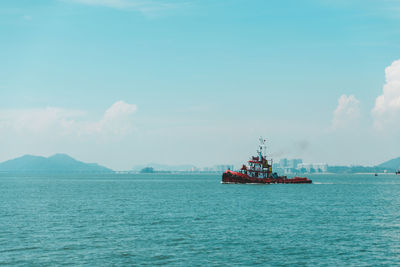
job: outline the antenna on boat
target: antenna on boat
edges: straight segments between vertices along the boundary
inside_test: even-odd
[[[266,144],[266,138],[265,140],[262,136],[259,138],[260,144],[260,151],[265,157],[266,155],[266,147],[265,142]]]

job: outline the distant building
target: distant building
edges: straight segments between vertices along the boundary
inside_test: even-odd
[[[300,164],[302,163],[302,159],[290,159],[284,158],[280,160],[279,163],[273,164],[273,167],[274,171],[275,171],[282,174],[288,174],[295,173],[298,171],[297,168],[298,164]]]
[[[155,173],[154,169],[151,167],[146,167],[142,169],[141,169],[140,173]]]
[[[229,169],[232,170],[234,169],[234,166],[232,165],[217,165],[216,167],[215,165],[215,170],[219,172],[224,172]]]
[[[311,172],[311,169],[313,169],[313,164],[307,163],[301,163],[297,165],[297,169],[301,171],[304,170],[307,172]]]
[[[192,167],[190,170],[190,172],[196,172],[200,171],[200,169],[196,167]]]
[[[273,163],[272,166],[273,169],[275,170],[280,168],[280,164],[278,163]]]
[[[328,164],[324,163],[315,163],[314,162],[313,167],[316,171],[317,172],[327,172],[328,168]]]
[[[313,172],[327,172],[328,170],[328,164],[324,163],[301,163],[297,165],[297,169],[300,171]]]
[[[298,165],[299,164],[303,163],[302,159],[291,159],[287,161],[287,167],[290,168],[296,169]]]
[[[279,167],[283,169],[283,168],[287,167],[288,163],[288,160],[285,158],[281,159],[280,159],[279,163]]]

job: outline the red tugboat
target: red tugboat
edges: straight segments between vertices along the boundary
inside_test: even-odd
[[[265,139],[260,138],[260,143],[259,150],[257,150],[257,156],[253,156],[248,162],[249,166],[243,165],[240,171],[232,171],[228,169],[222,176],[222,183],[230,183],[253,184],[309,184],[313,181],[305,177],[300,177],[288,178],[285,176],[278,176],[277,173],[272,173],[272,160],[268,161],[266,157],[266,152]]]

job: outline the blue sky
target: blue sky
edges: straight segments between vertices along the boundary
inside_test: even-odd
[[[400,57],[400,1],[356,0],[343,1],[315,0],[292,1],[190,0],[161,1],[135,0],[57,0],[15,1],[3,0],[0,4],[0,127],[1,146],[0,161],[26,154],[50,155],[59,152],[67,153],[81,160],[97,162],[116,169],[129,169],[131,165],[153,162],[172,164],[190,163],[201,166],[244,161],[255,148],[260,134],[268,138],[273,158],[300,157],[309,162],[326,162],[330,164],[375,164],[400,155],[398,148],[400,133],[396,128],[400,120],[400,76],[396,62]],[[385,100],[376,107],[376,100],[382,94]]]

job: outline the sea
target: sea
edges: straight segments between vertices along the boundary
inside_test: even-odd
[[[79,174],[13,175],[2,173],[0,177],[0,266],[155,266],[329,266],[385,266],[400,265],[400,176],[360,174],[346,175],[312,175],[313,184],[285,185],[255,185],[221,184],[221,174]]]

